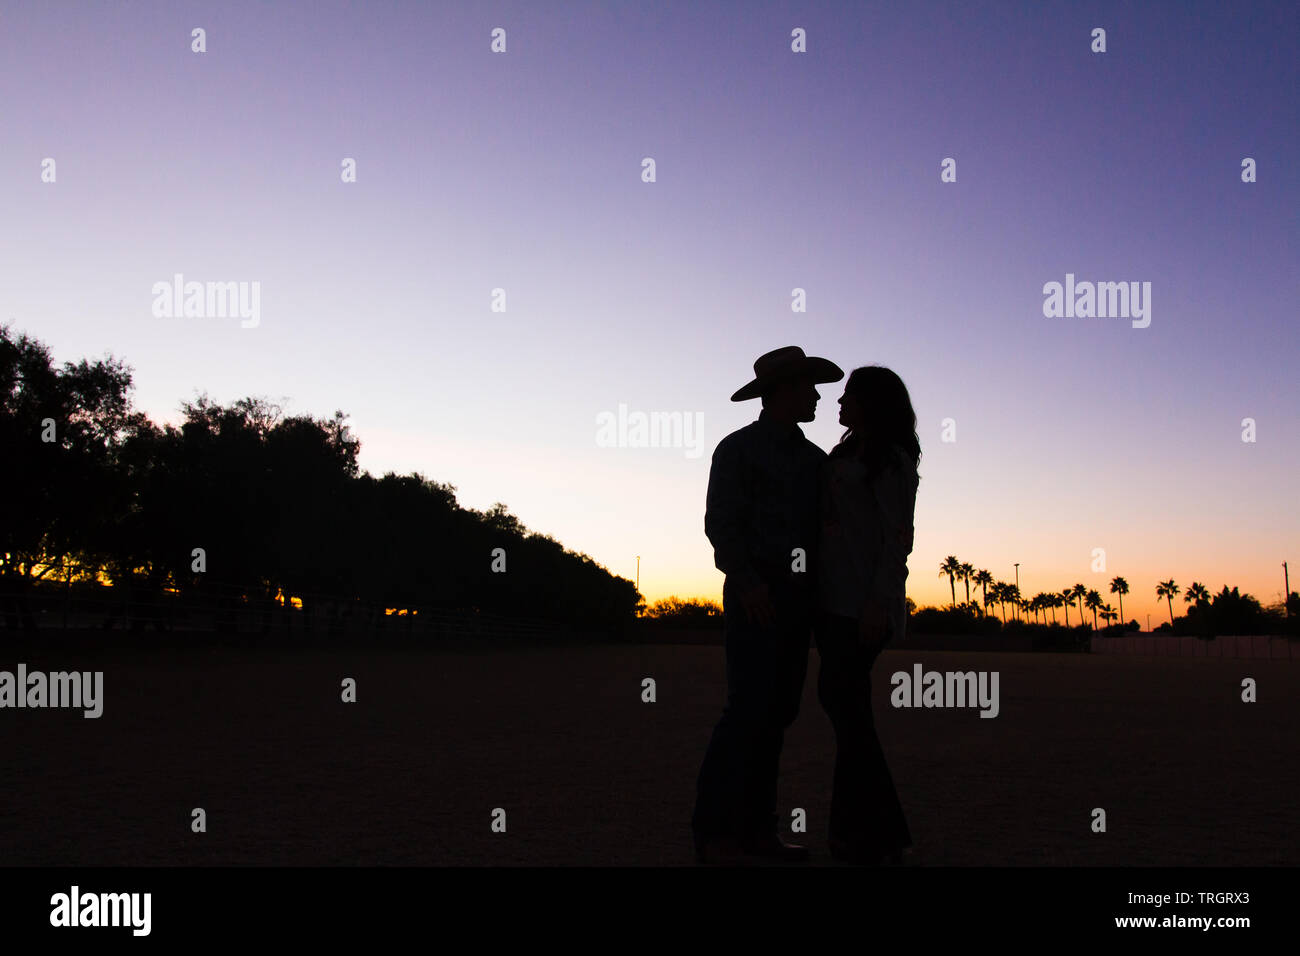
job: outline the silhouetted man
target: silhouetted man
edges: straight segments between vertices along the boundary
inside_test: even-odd
[[[723,590],[727,692],[723,713],[713,732],[697,781],[697,799],[692,821],[697,859],[704,863],[716,851],[785,860],[807,859],[807,848],[785,842],[778,833],[776,807],[777,775],[785,730],[797,715],[807,668],[815,595],[815,576],[810,572],[819,534],[819,479],[826,453],[805,438],[797,423],[812,421],[819,396],[814,384],[839,381],[844,372],[826,359],[807,356],[798,347],[785,347],[761,356],[754,364],[755,379],[734,393],[732,402],[762,397],[760,419],[722,439],[713,456],[707,495],[705,531],[714,548],[716,566],[726,574]]]

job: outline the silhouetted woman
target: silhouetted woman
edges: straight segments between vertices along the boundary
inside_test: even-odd
[[[818,687],[819,699],[834,727],[837,748],[830,822],[830,851],[837,860],[861,863],[900,863],[903,849],[911,845],[911,836],[874,725],[871,701],[871,668],[884,645],[903,636],[907,617],[905,591],[908,558],[913,546],[913,521],[920,454],[915,415],[907,390],[900,378],[888,368],[872,366],[855,369],[846,382],[839,419],[847,430],[826,461],[816,637],[821,662]]]

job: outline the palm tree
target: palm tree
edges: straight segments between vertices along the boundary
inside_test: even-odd
[[[1116,576],[1110,583],[1110,592],[1115,593],[1119,595],[1119,616],[1122,622],[1123,617],[1122,602],[1123,595],[1129,593],[1129,586],[1126,580],[1122,577]]]
[[[970,591],[971,577],[975,572],[975,568],[969,563],[962,563],[960,566],[960,577],[964,582],[966,590],[966,603],[970,603]]]
[[[1001,617],[1004,624],[1006,623],[1005,612],[1005,602],[1007,598],[1007,585],[1002,582],[994,582],[991,588],[993,600],[999,605]]]
[[[1053,621],[1053,625],[1057,623],[1055,612],[1056,608],[1061,605],[1061,601],[1060,596],[1054,592],[1044,593],[1045,606],[1051,610]]]
[[[956,605],[955,596],[955,579],[960,574],[961,566],[961,562],[954,556],[949,555],[941,565],[939,576],[948,576],[950,580],[950,589],[952,593],[952,606],[954,609]]]
[[[1195,602],[1198,607],[1206,601],[1210,599],[1210,593],[1203,584],[1194,581],[1188,588],[1185,594],[1185,602],[1190,603]]]
[[[976,572],[972,579],[973,583],[983,587],[984,591],[984,606],[988,606],[988,587],[995,581],[989,571],[982,569]]]
[[[1097,611],[1101,608],[1103,603],[1099,593],[1094,588],[1087,591],[1085,598],[1086,606],[1093,611],[1094,617],[1094,631],[1098,629],[1097,618]]]
[[[1069,610],[1071,606],[1073,598],[1073,589],[1068,588],[1060,592],[1061,605],[1064,609],[1065,621],[1065,627],[1069,628]]]
[[[1168,600],[1171,622],[1173,626],[1172,597],[1179,593],[1179,587],[1172,578],[1166,582],[1160,582],[1157,586],[1156,591],[1157,597],[1164,597]]]
[[[1106,620],[1109,626],[1112,621],[1119,616],[1112,606],[1107,603],[1101,607],[1101,616],[1103,620]]]
[[[1078,605],[1081,627],[1084,622],[1084,605],[1083,601],[1087,594],[1087,588],[1081,583],[1076,583],[1071,590],[1072,595],[1078,601]]]
[[[1013,612],[1013,616],[1016,616],[1020,606],[1021,598],[1018,585],[1009,582],[1005,587],[1006,600],[1012,606]]]

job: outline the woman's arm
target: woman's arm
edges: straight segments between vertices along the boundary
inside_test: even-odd
[[[882,603],[903,602],[908,574],[907,559],[914,546],[914,508],[919,480],[913,462],[899,450],[897,463],[883,472],[872,486],[881,517],[881,542],[869,595]]]
[[[871,484],[871,494],[877,515],[877,537],[872,541],[863,541],[871,568],[859,612],[859,636],[864,647],[876,655],[892,637],[899,637],[905,621],[898,616],[905,614],[905,584],[908,573],[906,561],[912,549],[914,536],[913,517],[918,480],[913,462],[900,450],[896,450],[895,458]]]

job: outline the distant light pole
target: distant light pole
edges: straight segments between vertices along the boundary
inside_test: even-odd
[[[1017,592],[1016,599],[1017,620],[1018,619],[1019,603],[1022,597],[1019,592],[1019,579],[1018,574],[1019,562],[1015,563],[1016,588]]]
[[[1289,573],[1287,563],[1285,560],[1282,564],[1284,571],[1284,591],[1283,600],[1286,616],[1290,617],[1290,603],[1289,598],[1290,594],[1289,581]]]

